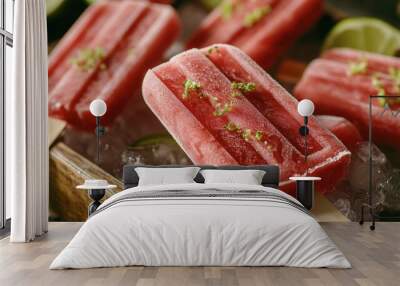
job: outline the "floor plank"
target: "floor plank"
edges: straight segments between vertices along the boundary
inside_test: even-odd
[[[345,254],[352,264],[353,268],[348,270],[336,269],[315,269],[272,267],[135,267],[100,269],[49,271],[48,266],[58,253],[63,249],[80,227],[82,223],[69,223],[55,222],[50,224],[49,233],[29,244],[10,244],[8,238],[0,240],[0,285],[5,286],[30,285],[28,286],[63,285],[69,286],[76,285],[125,285],[148,286],[179,286],[183,285],[204,286],[215,286],[219,285],[234,286],[296,285],[313,286],[327,285],[384,286],[399,285],[398,276],[400,272],[400,223],[378,223],[376,231],[372,232],[368,229],[368,225],[360,226],[355,223],[320,223],[331,238]]]
[[[315,202],[311,212],[318,222],[349,222],[350,220],[339,211],[325,196],[318,192],[316,192],[315,195]]]

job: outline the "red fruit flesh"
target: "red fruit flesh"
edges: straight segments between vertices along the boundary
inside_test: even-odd
[[[306,173],[307,166],[304,160],[303,140],[298,131],[303,119],[296,113],[297,101],[246,55],[235,47],[227,45],[219,45],[216,49],[191,50],[174,57],[167,63],[161,65],[148,72],[143,83],[143,94],[145,101],[195,164],[211,164],[215,165],[236,164],[244,165],[273,164],[279,165],[281,169],[282,186],[288,185],[288,177]],[[309,154],[308,161],[309,174],[323,176],[326,188],[343,177],[349,162],[349,151],[328,131],[320,127],[315,118],[310,118]],[[248,92],[234,90],[236,96],[232,96],[232,83],[255,83],[255,90]],[[187,79],[196,83],[201,87],[193,90],[186,97],[184,86]],[[231,104],[231,109],[221,115],[214,112],[226,103]],[[233,123],[238,129],[232,130],[226,127]]]
[[[362,136],[354,124],[342,117],[325,115],[316,116],[317,119],[323,127],[327,128],[330,131],[350,150],[354,150],[357,146],[362,140]]]
[[[377,77],[386,95],[400,95],[396,82],[390,74],[389,69],[400,69],[400,59],[396,58],[345,49],[335,49],[323,55],[323,58],[313,61],[308,67],[301,80],[296,87],[294,93],[298,99],[311,99],[315,104],[317,113],[343,117],[355,125],[366,139],[368,135],[369,105],[369,96],[378,95],[379,91],[373,79]],[[394,99],[387,101],[390,105],[390,110],[382,104],[378,99],[372,101],[373,105],[372,110],[372,123],[374,135],[374,142],[398,148],[400,148],[400,123],[398,101]],[[350,74],[350,65],[364,60],[367,64],[365,71],[355,74]]]
[[[90,102],[98,97],[106,102],[108,109],[103,119],[103,123],[108,124],[119,114],[127,101],[140,88],[140,84],[147,69],[159,63],[165,51],[172,43],[179,33],[179,21],[173,9],[168,6],[141,2],[123,1],[119,2],[104,2],[92,5],[81,17],[62,40],[51,55],[49,63],[49,115],[64,120],[76,127],[83,129],[89,129],[95,127],[95,121],[89,110]],[[104,55],[89,69],[84,69],[71,63],[83,49],[91,49],[102,48]]]
[[[188,48],[198,48],[220,43],[227,43],[239,47],[255,61],[264,68],[269,68],[279,57],[294,41],[308,30],[319,18],[323,11],[323,1],[319,0],[271,0],[237,1],[231,1],[233,9],[229,16],[222,6],[230,4],[223,4],[215,9],[205,20],[189,41],[187,45]],[[271,10],[251,26],[246,26],[246,17],[251,17],[256,12],[267,7]]]

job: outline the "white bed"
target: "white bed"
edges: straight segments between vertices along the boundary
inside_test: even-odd
[[[311,215],[293,198],[278,190],[263,186],[232,184],[204,184],[193,183],[185,184],[134,187],[115,195],[102,204],[99,209],[82,227],[70,243],[51,264],[50,269],[108,267],[136,265],[155,266],[277,266],[351,268],[350,264],[341,252]]]

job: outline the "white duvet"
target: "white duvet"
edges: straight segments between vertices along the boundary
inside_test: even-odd
[[[156,266],[280,266],[350,268],[350,264],[342,253],[330,239],[318,223],[308,214],[291,205],[272,200],[266,200],[255,198],[237,198],[233,197],[219,198],[208,197],[156,198],[115,202],[133,192],[180,190],[197,190],[214,189],[219,191],[260,190],[281,196],[296,203],[295,199],[275,189],[254,185],[208,184],[180,184],[180,185],[146,186],[131,188],[111,197],[100,206],[103,210],[89,218],[69,244],[51,264],[50,269],[106,267],[135,265]]]

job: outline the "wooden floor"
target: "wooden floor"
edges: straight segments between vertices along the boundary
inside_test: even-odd
[[[7,238],[0,241],[0,286],[35,285],[71,286],[80,285],[133,285],[142,286],[165,285],[169,286],[190,285],[224,285],[228,286],[297,285],[380,285],[385,286],[400,285],[400,223],[378,223],[375,233],[368,230],[368,225],[360,226],[355,223],[322,223],[322,225],[353,265],[353,269],[346,270],[330,269],[308,269],[277,267],[178,267],[174,268],[154,267],[138,267],[103,269],[75,270],[48,270],[48,266],[54,258],[58,254],[80,227],[81,223],[50,223],[50,230],[48,234],[32,243],[26,244],[10,244]]]

